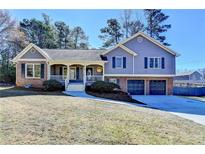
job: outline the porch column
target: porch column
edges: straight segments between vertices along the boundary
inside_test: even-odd
[[[104,73],[105,75],[104,68],[104,63],[102,66],[103,70],[102,75],[102,81],[104,81]]]
[[[70,69],[70,65],[68,63],[67,68],[67,78],[66,79],[68,84],[69,82],[70,75],[69,77]]]
[[[84,65],[83,70],[83,81],[85,87],[86,84],[86,65]]]
[[[48,61],[47,66],[47,80],[50,80],[51,68],[50,64],[49,63]]]

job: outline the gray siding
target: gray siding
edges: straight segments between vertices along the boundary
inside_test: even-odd
[[[45,59],[45,57],[43,55],[33,48],[32,48],[22,56],[21,59]]]
[[[105,74],[132,74],[133,72],[133,55],[130,54],[125,51],[124,50],[120,48],[117,48],[115,49],[107,54],[106,53],[107,59],[107,60],[109,62],[105,63]],[[126,68],[119,69],[117,68],[112,68],[112,57],[116,57],[114,56],[119,56],[126,57],[126,63],[127,61]]]
[[[148,40],[144,38],[143,37],[143,42],[139,43],[136,38],[133,39],[125,43],[124,45],[130,49],[134,51],[138,54],[134,59],[134,74],[164,74],[171,75],[175,74],[175,56],[171,54],[166,51]],[[105,73],[108,74],[132,74],[133,72],[132,73],[133,56],[128,53],[122,49],[120,48],[118,48],[106,54],[108,61],[108,62],[105,66]],[[144,57],[164,57],[165,59],[165,69],[145,69],[144,66]],[[125,69],[112,69],[112,56],[126,56],[127,58],[127,68]]]

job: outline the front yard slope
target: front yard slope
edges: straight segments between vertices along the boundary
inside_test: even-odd
[[[205,127],[188,120],[180,118],[171,114],[152,109],[150,109],[128,105],[121,105],[95,101],[62,95],[47,94],[39,92],[25,91],[16,89],[12,90],[11,89],[1,88],[0,107],[0,144],[205,144]]]

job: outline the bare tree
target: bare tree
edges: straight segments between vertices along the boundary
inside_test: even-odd
[[[130,27],[132,12],[132,10],[124,10],[122,15],[121,18],[122,22],[122,26],[124,30],[123,31],[126,38],[128,38],[130,35]]]
[[[127,38],[135,34],[140,31],[144,31],[144,26],[143,22],[142,22],[137,14],[136,13],[136,17],[133,17],[133,12],[134,14],[133,10],[124,10],[122,15],[121,17],[123,33],[125,38]]]
[[[15,24],[15,20],[12,20],[8,12],[9,11],[1,10],[0,11],[0,44],[2,44],[8,37],[10,33],[10,31],[14,28]]]

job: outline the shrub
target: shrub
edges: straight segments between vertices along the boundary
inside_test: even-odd
[[[46,80],[48,81],[44,81],[43,84],[43,90],[50,91],[55,91],[62,90],[63,86],[61,83],[56,80]]]
[[[120,89],[119,85],[118,85],[114,83],[107,82],[101,81],[97,81],[95,82],[91,85],[89,89],[90,89],[90,91],[101,93],[111,93],[115,92],[115,89]]]

